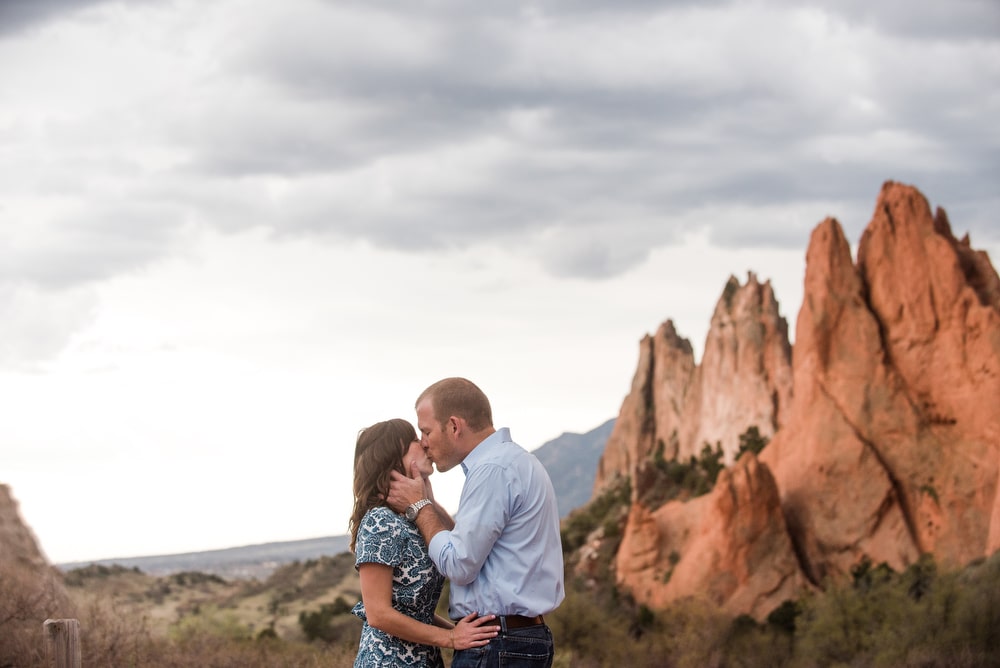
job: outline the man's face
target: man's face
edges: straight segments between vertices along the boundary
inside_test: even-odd
[[[416,407],[418,429],[421,436],[421,444],[430,459],[436,466],[438,471],[443,472],[453,467],[452,455],[454,450],[450,434],[447,431],[448,423],[440,424],[434,414],[430,399],[424,399]]]

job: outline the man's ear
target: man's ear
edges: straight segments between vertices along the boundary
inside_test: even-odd
[[[449,419],[449,425],[454,435],[457,436],[461,433],[462,424],[460,418],[452,415]]]

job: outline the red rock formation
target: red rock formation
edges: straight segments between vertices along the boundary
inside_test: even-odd
[[[733,463],[739,444],[739,436],[752,426],[756,426],[761,436],[770,438],[780,426],[791,402],[792,386],[791,348],[788,339],[788,329],[769,282],[760,284],[752,272],[743,287],[731,276],[713,314],[703,356],[690,391],[689,408],[683,413],[678,458],[684,460],[692,455],[698,456],[704,444],[721,444],[727,463]]]
[[[855,269],[838,223],[829,219],[815,230],[808,251],[804,298],[797,325],[794,372],[795,398],[788,422],[760,457],[775,471],[788,522],[811,578],[843,574],[863,555],[898,569],[910,564],[921,552],[931,552],[946,565],[962,565],[997,549],[996,514],[1000,455],[1000,283],[986,256],[954,238],[942,211],[935,220],[924,197],[913,188],[889,182],[882,189],[874,217],[862,237]]]
[[[703,596],[733,614],[747,613],[762,619],[785,600],[796,596],[807,584],[799,568],[786,527],[775,482],[767,467],[760,465],[753,454],[745,454],[732,468],[722,472],[712,493],[686,502],[672,501],[653,511],[640,504],[632,506],[616,562],[616,584],[630,591],[637,601],[652,608],[661,608],[678,599]]]
[[[602,490],[619,475],[634,477],[638,467],[650,457],[659,442],[675,448],[687,394],[695,368],[693,352],[689,341],[678,336],[670,320],[661,325],[654,337],[645,336],[640,343],[639,361],[630,392],[625,399],[599,463],[595,481],[595,494]]]
[[[810,578],[818,584],[832,570],[843,574],[864,554],[898,567],[919,555],[891,476],[879,459],[879,452],[851,417],[873,403],[883,418],[911,422],[910,426],[900,424],[898,434],[911,433],[915,421],[883,363],[879,327],[865,304],[863,285],[853,265],[848,244],[838,223],[830,218],[813,231],[808,251],[804,299],[798,318],[794,364],[795,397],[788,422],[761,454],[761,460],[771,467],[781,489],[788,525]]]
[[[679,338],[669,321],[640,345],[640,365],[600,464],[594,493],[618,476],[628,475],[633,483],[633,502],[615,562],[616,581],[647,606],[658,607],[685,596],[703,594],[733,613],[763,614],[804,587],[846,574],[863,556],[901,571],[927,551],[949,568],[1000,550],[1000,280],[985,253],[974,251],[968,239],[956,240],[943,210],[932,217],[927,201],[914,188],[890,182],[883,187],[874,215],[860,242],[856,266],[840,225],[830,218],[815,228],[808,247],[804,300],[798,315],[793,367],[794,397],[790,402],[787,337],[772,293],[752,276],[742,289],[731,280],[716,308],[701,365],[695,366],[688,341]],[[712,494],[651,509],[640,502],[661,477],[646,475],[658,450],[667,458],[697,455],[703,442],[721,441],[730,461],[739,434],[752,424],[774,437],[758,458],[745,457],[721,474]]]
[[[634,478],[637,468],[658,451],[667,459],[687,460],[691,456],[698,456],[705,444],[721,444],[727,462],[732,462],[739,445],[739,436],[752,426],[757,426],[762,436],[769,437],[776,431],[791,399],[791,356],[785,319],[781,317],[769,281],[761,284],[752,272],[744,286],[731,276],[716,306],[701,365],[695,364],[690,342],[677,334],[671,320],[664,323],[653,337],[645,336],[640,344],[639,362],[630,393],[625,399],[597,471],[594,488],[596,495],[619,474]]]

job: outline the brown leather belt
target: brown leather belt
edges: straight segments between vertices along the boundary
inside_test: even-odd
[[[542,615],[531,617],[516,615],[498,616],[495,621],[503,628],[510,629],[525,628],[545,624],[544,619]]]

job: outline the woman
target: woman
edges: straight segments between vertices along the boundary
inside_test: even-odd
[[[429,557],[426,545],[417,527],[386,505],[392,471],[424,477],[426,497],[434,501],[427,477],[433,472],[433,466],[422,447],[411,424],[404,419],[391,419],[361,430],[357,439],[354,468],[354,509],[350,522],[351,544],[360,578],[362,598],[353,611],[364,623],[355,668],[378,666],[418,666],[422,668],[444,668],[439,647],[462,649],[485,646],[500,631],[498,626],[482,626],[496,616],[466,616],[455,625],[434,613],[443,587],[444,579]],[[446,512],[434,502],[433,509],[450,522]]]

